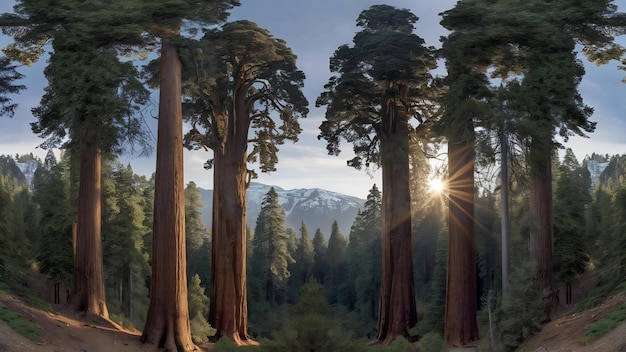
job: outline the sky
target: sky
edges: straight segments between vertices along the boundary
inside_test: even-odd
[[[315,101],[331,75],[328,60],[340,45],[349,44],[357,31],[356,20],[361,11],[382,2],[365,0],[241,0],[242,5],[233,11],[230,20],[247,19],[270,31],[277,38],[283,39],[298,57],[297,65],[306,75],[304,91],[310,105],[309,117],[300,121],[303,130],[297,143],[287,142],[279,148],[277,171],[268,174],[260,173],[257,182],[279,186],[285,189],[306,188],[321,188],[364,198],[374,183],[381,187],[380,171],[371,174],[348,167],[345,161],[352,158],[351,145],[342,142],[340,156],[331,156],[327,154],[325,141],[316,139],[324,116],[324,108],[315,108]],[[573,150],[579,161],[593,152],[612,155],[626,153],[626,85],[620,81],[626,74],[613,64],[597,67],[583,59],[586,74],[579,88],[585,103],[595,109],[592,120],[597,122],[597,130],[587,138],[574,137],[565,145]],[[14,118],[0,117],[0,154],[11,155],[33,153],[43,159],[46,151],[36,147],[43,141],[31,132],[30,123],[35,121],[30,111],[39,103],[47,82],[43,74],[45,59],[29,67],[21,67],[17,69],[26,76],[19,83],[28,86],[27,90],[11,98],[20,105]],[[415,33],[425,39],[427,45],[440,46],[439,38],[447,33],[439,24],[441,18],[439,14],[455,5],[455,0],[387,0],[386,4],[410,10],[419,17]],[[211,153],[202,151],[186,151],[184,157],[186,182],[193,181],[201,188],[212,189],[212,171],[203,169],[204,162],[211,157]],[[147,157],[124,155],[119,160],[130,163],[136,173],[148,176],[155,170],[155,153]],[[14,0],[0,0],[0,13],[12,12]],[[156,120],[148,116],[146,122],[156,140]],[[158,100],[155,95],[147,111],[156,116]],[[11,43],[12,39],[0,34],[0,48]],[[615,0],[618,10],[626,11],[626,0]]]

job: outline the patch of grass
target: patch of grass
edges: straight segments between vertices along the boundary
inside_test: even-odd
[[[590,342],[596,340],[610,332],[622,322],[626,320],[626,303],[618,309],[612,312],[602,319],[590,325],[585,334],[581,339],[581,342],[585,343]]]
[[[254,351],[259,351],[261,347],[257,346],[245,346],[237,347],[231,339],[223,337],[218,340],[214,345],[214,352],[231,352]]]
[[[366,351],[371,352],[403,352],[415,350],[413,344],[409,342],[403,337],[397,337],[390,345],[386,346],[381,345],[377,345],[367,346]],[[423,351],[429,351],[431,350],[425,349]],[[436,350],[432,352],[437,352]]]
[[[587,297],[576,305],[575,310],[576,312],[580,312],[591,308],[596,306],[609,295],[610,289],[606,286],[598,286],[591,291]]]
[[[23,283],[12,281],[6,282],[0,280],[0,290],[11,294],[20,297],[22,301],[35,308],[45,311],[49,312],[52,310],[49,303],[40,298],[34,291]]]
[[[448,351],[448,346],[443,340],[440,334],[430,332],[420,339],[420,343],[423,351],[434,352],[444,352]]]
[[[14,330],[25,337],[32,341],[41,342],[42,340],[40,328],[34,323],[24,318],[20,315],[1,304],[0,305],[0,319],[4,321]]]

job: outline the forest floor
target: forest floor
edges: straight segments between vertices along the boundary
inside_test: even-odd
[[[0,303],[38,326],[41,331],[41,342],[35,342],[24,337],[16,332],[0,319],[0,352],[108,352],[155,351],[154,346],[145,345],[140,342],[140,331],[127,330],[113,324],[105,324],[101,321],[89,320],[64,311],[61,306],[57,306],[54,312],[49,312],[30,307],[18,298],[5,292],[0,292]],[[523,352],[576,352],[580,351],[607,352],[626,352],[626,322],[622,322],[618,327],[596,341],[585,344],[579,341],[589,326],[626,303],[626,292],[611,297],[593,308],[577,313],[571,312],[573,305],[561,307],[557,318],[543,326],[542,330],[519,350]],[[580,287],[576,295],[582,296],[589,292],[589,287]],[[201,351],[212,351],[211,345],[199,346]],[[454,349],[453,351],[472,351],[476,349]]]
[[[573,285],[572,296],[572,302],[568,305],[563,303],[563,297],[555,313],[556,317],[542,327],[540,332],[524,344],[518,351],[525,352],[581,352],[585,351],[602,352],[626,352],[626,321],[624,321],[611,331],[602,337],[594,341],[586,343],[580,342],[590,326],[626,304],[626,292],[621,293],[610,296],[592,308],[579,312],[575,311],[575,305],[588,297],[597,284],[596,273],[591,269],[582,275],[578,282]]]

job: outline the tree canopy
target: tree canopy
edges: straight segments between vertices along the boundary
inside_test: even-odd
[[[249,21],[243,20],[225,24],[222,28],[207,31],[200,41],[189,44],[188,51],[183,52],[185,67],[185,115],[193,127],[186,137],[187,145],[196,149],[207,148],[217,151],[223,151],[228,143],[252,145],[252,150],[246,157],[248,162],[258,162],[261,172],[275,171],[277,160],[278,145],[283,144],[285,140],[297,141],[301,129],[297,119],[307,116],[309,104],[301,91],[305,76],[295,65],[296,57],[283,40],[275,38],[266,30]]]

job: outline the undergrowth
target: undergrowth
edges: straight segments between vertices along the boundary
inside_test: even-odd
[[[0,305],[0,320],[4,321],[15,331],[32,341],[37,342],[42,342],[41,332],[40,328],[34,323],[28,320],[1,304]]]
[[[581,338],[581,342],[586,343],[597,340],[598,339],[610,332],[622,322],[626,320],[626,303],[618,309],[610,313],[605,317],[597,321],[590,325],[585,333],[585,335]]]

